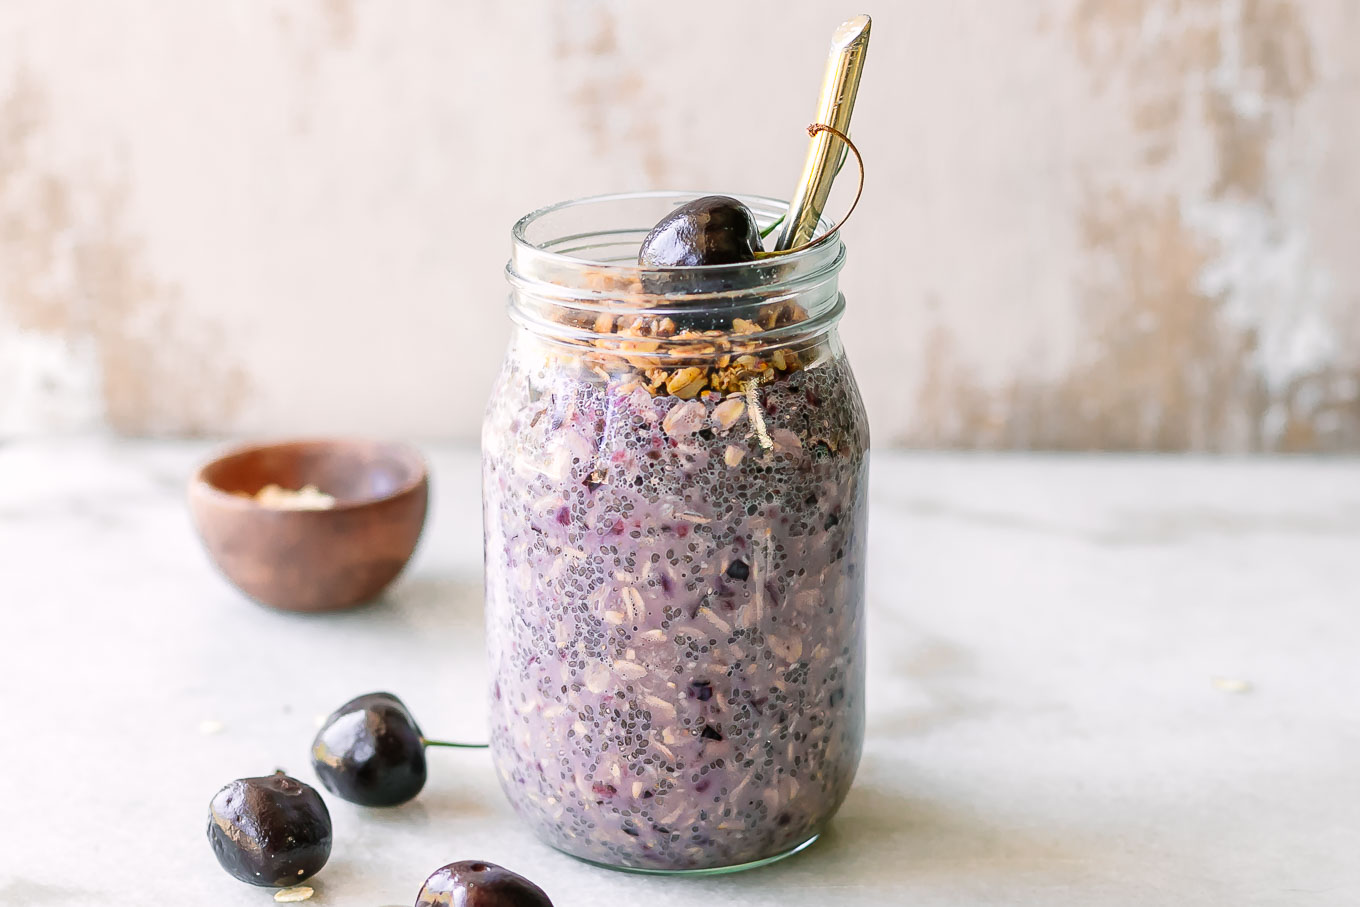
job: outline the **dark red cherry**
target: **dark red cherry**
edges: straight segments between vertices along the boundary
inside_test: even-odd
[[[241,881],[262,886],[284,887],[297,884],[318,872],[327,863],[332,843],[332,825],[328,810],[316,789],[279,771],[270,776],[239,779],[223,787],[211,800],[207,834],[218,861],[226,871]]]
[[[474,860],[450,863],[437,870],[427,878],[418,895],[414,907],[552,907],[552,903],[543,890],[518,874],[492,863]]]
[[[393,806],[409,801],[419,793],[427,779],[425,740],[411,713],[400,699],[389,693],[380,692],[360,696],[343,705],[329,716],[315,737],[312,748],[313,768],[326,789],[347,801],[366,806]]]
[[[731,197],[715,195],[702,197],[679,206],[659,221],[643,240],[638,259],[640,265],[649,268],[672,268],[711,265],[729,265],[753,261],[763,245],[754,215],[746,205]]]

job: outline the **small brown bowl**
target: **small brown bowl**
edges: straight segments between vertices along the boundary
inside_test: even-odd
[[[344,609],[372,600],[397,576],[410,559],[422,531],[428,504],[428,472],[422,457],[408,445],[364,440],[306,440],[240,447],[202,466],[190,481],[188,495],[192,517],[210,557],[222,574],[244,594],[267,606],[294,611],[323,611]],[[334,507],[322,510],[288,510],[266,507],[252,497],[269,483],[294,490],[310,485],[335,498]]]

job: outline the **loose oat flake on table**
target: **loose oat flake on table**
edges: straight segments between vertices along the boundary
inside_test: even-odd
[[[1214,688],[1221,692],[1232,694],[1243,694],[1251,691],[1252,687],[1251,683],[1246,680],[1238,678],[1215,676],[1211,681]]]
[[[284,888],[275,892],[273,899],[277,902],[284,903],[299,902],[307,900],[313,896],[314,892],[313,888],[306,886],[296,886],[288,888]]]

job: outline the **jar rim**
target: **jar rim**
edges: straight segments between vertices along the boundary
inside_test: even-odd
[[[569,235],[538,243],[528,237],[530,229],[555,215],[590,206],[639,201],[673,200],[676,205],[693,199],[721,193],[693,190],[648,190],[635,192],[607,193],[564,200],[540,207],[520,217],[511,228],[512,256],[508,269],[522,278],[527,277],[525,265],[540,264],[551,268],[580,269],[596,275],[625,276],[658,275],[680,272],[708,275],[729,272],[738,273],[778,263],[783,271],[805,273],[809,266],[818,270],[828,262],[840,258],[843,245],[839,229],[824,216],[820,222],[821,233],[803,248],[777,257],[735,264],[701,265],[678,268],[646,268],[633,263],[621,263],[569,254],[549,247],[567,240],[588,238],[586,234]],[[750,207],[762,229],[786,211],[789,202],[772,197],[743,193],[731,193],[729,197],[735,198]],[[618,235],[648,231],[651,225],[611,230]]]
[[[680,329],[672,339],[654,337],[657,357],[673,357],[675,348],[694,344],[693,326],[706,322],[726,324],[748,341],[774,346],[795,345],[832,327],[844,309],[837,278],[845,258],[845,245],[837,230],[831,230],[798,251],[742,263],[671,268],[648,268],[637,265],[637,249],[654,224],[677,205],[714,193],[663,190],[599,195],[559,202],[538,209],[519,219],[512,230],[512,254],[505,273],[511,287],[510,316],[520,326],[554,341],[580,344],[613,343],[617,315],[635,325],[638,319],[672,320]],[[761,196],[739,194],[731,196],[748,205],[762,228],[787,211],[786,202]]]

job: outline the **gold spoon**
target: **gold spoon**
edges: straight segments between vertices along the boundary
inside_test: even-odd
[[[814,237],[840,163],[846,152],[845,146],[833,134],[823,131],[812,136],[803,172],[774,247],[776,251],[788,250],[807,242]],[[867,15],[858,15],[842,23],[834,32],[819,101],[816,123],[828,125],[847,135],[870,36],[871,18]]]

